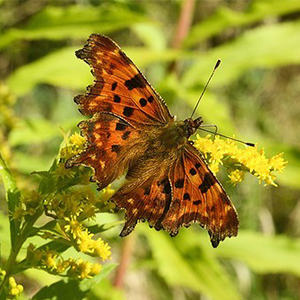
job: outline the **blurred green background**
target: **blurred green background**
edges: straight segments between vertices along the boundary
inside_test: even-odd
[[[257,179],[249,176],[237,187],[231,187],[225,174],[218,175],[237,208],[240,218],[240,231],[237,238],[228,239],[215,250],[211,247],[207,233],[196,225],[184,230],[174,239],[162,232],[157,232],[144,224],[138,225],[132,236],[122,240],[118,236],[121,227],[107,231],[103,237],[112,247],[113,262],[128,265],[124,274],[114,271],[88,294],[89,299],[150,299],[200,300],[271,299],[300,299],[300,72],[300,1],[249,1],[224,1],[164,0],[156,1],[36,0],[0,0],[0,150],[17,178],[21,188],[35,187],[35,178],[29,174],[34,171],[47,170],[57,154],[64,132],[77,130],[76,125],[82,118],[72,98],[83,91],[93,80],[86,63],[75,58],[74,51],[82,47],[90,33],[101,33],[113,38],[142,71],[166,101],[172,113],[182,119],[189,116],[218,58],[222,63],[202,100],[196,115],[201,115],[207,123],[217,124],[221,133],[258,143],[264,148],[268,157],[283,151],[289,163],[284,173],[277,177],[278,188],[259,185]],[[40,287],[59,279],[44,272],[26,272],[19,279],[31,297]],[[1,213],[0,231],[2,246],[6,242],[4,217],[6,213],[3,187],[0,185]],[[102,223],[122,219],[122,215],[104,214],[98,218]],[[3,246],[2,257],[7,257]]]

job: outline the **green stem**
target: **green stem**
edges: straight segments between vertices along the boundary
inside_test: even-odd
[[[19,232],[20,228],[20,221],[18,220],[13,219],[13,212],[15,211],[15,207],[19,205],[20,199],[20,191],[18,190],[16,182],[10,170],[7,166],[0,152],[0,175],[2,178],[4,185],[6,193],[6,198],[8,207],[9,217],[10,226],[11,242],[12,248],[13,246],[16,238]]]
[[[0,174],[2,178],[6,191],[10,190],[14,190],[17,188],[16,183],[16,182],[13,177],[4,160],[0,152]]]
[[[43,209],[41,207],[30,219],[24,226],[22,230],[18,236],[17,237],[13,246],[12,246],[10,254],[8,260],[7,260],[3,269],[7,272],[1,284],[0,289],[0,300],[5,299],[4,287],[5,287],[10,276],[14,273],[13,271],[17,264],[16,265],[16,260],[19,253],[24,243],[30,235],[31,234],[31,230],[33,226],[36,221],[41,215],[43,213]]]
[[[10,227],[11,241],[11,251],[8,259],[5,264],[3,268],[6,272],[6,274],[1,284],[0,289],[0,300],[5,299],[5,292],[4,288],[7,284],[8,279],[13,273],[14,268],[16,265],[16,260],[21,248],[26,240],[30,236],[31,230],[34,224],[43,212],[42,208],[36,211],[36,214],[30,218],[27,223],[25,223],[22,229],[20,227],[21,221],[13,218],[13,214],[16,208],[19,204],[21,195],[19,190],[18,190],[16,182],[10,170],[7,166],[5,161],[0,152],[0,175],[3,181],[6,193],[6,198],[8,207]]]

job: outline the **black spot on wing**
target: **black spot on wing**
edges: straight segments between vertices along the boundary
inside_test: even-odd
[[[135,88],[142,88],[146,86],[145,80],[144,79],[141,74],[137,74],[129,80],[127,80],[125,81],[125,85],[129,91]]]
[[[216,182],[216,181],[212,176],[210,173],[206,173],[204,177],[203,182],[200,184],[198,188],[200,189],[202,193],[206,193],[212,185],[213,186]]]
[[[201,165],[198,161],[195,165],[196,168],[199,169]]]
[[[151,191],[150,187],[146,187],[144,191],[144,195],[150,195],[150,189]]]
[[[153,96],[149,96],[147,99],[149,103],[152,103],[154,101],[154,97]]]
[[[121,99],[120,96],[116,95],[114,95],[114,102],[119,103],[120,103]]]
[[[197,205],[202,203],[202,201],[201,200],[197,200],[192,202],[194,203],[192,204]]]
[[[145,107],[147,104],[147,100],[145,98],[141,98],[139,101],[140,105],[143,107]]]
[[[117,130],[121,131],[126,129],[127,127],[127,125],[126,124],[118,123],[116,125],[116,130]]]
[[[128,117],[132,116],[134,109],[130,107],[125,107],[123,110],[123,112],[124,116]]]
[[[178,188],[183,188],[184,184],[184,179],[178,179],[175,183],[175,187]]]
[[[113,144],[111,148],[112,152],[116,152],[118,154],[120,152],[121,146],[116,144],[114,144],[114,146]]]
[[[128,138],[131,132],[130,131],[126,131],[122,136],[122,139],[125,140]]]
[[[112,88],[111,88],[113,92],[115,90],[117,86],[117,82],[115,82],[112,84]]]
[[[189,172],[193,177],[195,174],[196,176],[197,172],[195,168],[191,168]]]
[[[191,198],[190,199],[190,194],[189,193],[185,193],[183,197],[184,200],[190,200]]]

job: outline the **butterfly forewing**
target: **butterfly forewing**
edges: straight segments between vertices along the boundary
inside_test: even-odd
[[[88,115],[92,115],[96,112],[107,112],[115,114],[129,121],[133,121],[141,124],[154,125],[168,123],[172,118],[167,107],[162,99],[151,86],[138,69],[119,47],[110,39],[102,35],[92,34],[84,48],[76,52],[77,57],[83,59],[91,66],[93,75],[95,76],[95,81],[94,85],[89,87],[86,94],[77,96],[75,100],[78,103],[83,114]]]

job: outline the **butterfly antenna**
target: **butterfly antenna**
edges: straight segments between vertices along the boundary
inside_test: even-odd
[[[215,135],[218,135],[225,138],[238,142],[242,143],[248,146],[255,147],[255,144],[250,142],[245,142],[241,140],[230,137],[222,134],[218,133],[199,127],[199,129],[206,132],[211,133]]]
[[[221,60],[219,58],[208,80],[198,100],[196,104],[192,113],[191,118],[192,118],[202,98],[206,90],[208,85],[212,78],[216,70],[220,65],[221,64]]]

